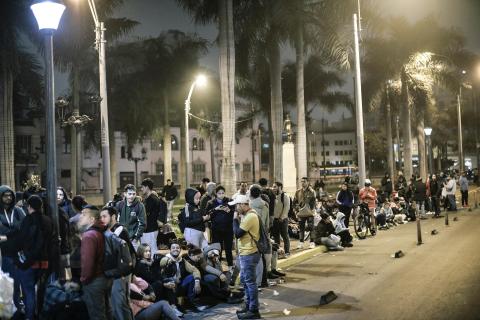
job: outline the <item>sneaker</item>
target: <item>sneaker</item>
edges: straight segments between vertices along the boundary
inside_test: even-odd
[[[241,309],[236,311],[236,313],[237,315],[248,312],[248,310],[249,310],[247,305],[243,305],[245,306]]]
[[[284,254],[285,258],[291,257],[290,256],[291,254],[289,252]]]
[[[261,316],[258,310],[256,311],[248,311],[244,313],[237,314],[238,319],[261,319]]]
[[[304,243],[303,242],[299,242],[298,246],[297,244],[297,249],[303,249],[304,245]]]
[[[267,279],[277,279],[280,277],[271,271],[267,273]]]
[[[287,275],[284,273],[280,272],[275,269],[272,269],[271,273],[272,273],[280,277],[284,277]]]
[[[314,242],[310,242],[309,248],[311,249],[315,248],[315,243]]]
[[[180,311],[177,307],[178,306],[173,305],[171,306],[177,317],[183,317],[184,315],[184,313]]]

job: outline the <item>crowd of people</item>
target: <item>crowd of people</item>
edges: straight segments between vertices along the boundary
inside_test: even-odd
[[[308,178],[304,177],[293,198],[283,191],[283,184],[278,181],[270,185],[266,179],[260,179],[257,184],[241,183],[237,192],[229,197],[224,187],[205,178],[199,188],[186,188],[185,204],[177,215],[172,204],[179,196],[174,184],[170,179],[160,192],[156,192],[153,181],[147,178],[142,181],[139,195],[135,186],[130,183],[104,207],[92,206],[81,194],[70,197],[63,187],[57,189],[58,221],[53,221],[45,202],[45,190],[32,188],[22,193],[16,193],[7,186],[0,186],[0,239],[2,270],[13,279],[14,287],[12,299],[18,314],[26,319],[48,318],[57,319],[179,319],[189,312],[201,312],[216,303],[243,304],[236,313],[239,319],[260,319],[258,292],[286,275],[277,268],[277,260],[291,255],[290,241],[293,236],[299,240],[296,249],[313,248],[317,245],[324,245],[331,251],[353,246],[349,227],[356,203],[363,202],[370,212],[373,224],[372,236],[378,228],[388,228],[390,222],[402,223],[416,218],[410,209],[416,209],[422,218],[430,211],[434,217],[440,216],[441,202],[447,210],[456,210],[455,194],[457,183],[453,176],[431,175],[426,182],[415,176],[408,182],[400,171],[394,185],[387,173],[381,182],[381,189],[375,190],[368,179],[360,190],[352,177],[347,177],[334,197],[325,192],[323,182],[311,186]],[[463,174],[458,183],[462,192],[462,205],[468,206],[468,180]]]

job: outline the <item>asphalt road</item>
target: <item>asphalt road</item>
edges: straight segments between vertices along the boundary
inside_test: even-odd
[[[416,223],[410,223],[385,231],[379,231],[376,237],[355,241],[353,247],[341,252],[331,252],[317,255],[306,261],[289,269],[285,284],[266,289],[260,294],[261,312],[264,318],[301,319],[441,319],[456,320],[480,319],[480,211],[457,213],[450,216],[450,227],[445,227],[443,219],[434,219],[422,220],[423,245],[416,246]],[[189,314],[184,318],[235,319],[236,307],[223,305],[193,317]],[[323,306],[318,305],[321,295],[332,289],[339,297],[331,303]],[[398,260],[390,256],[397,250],[402,250],[406,255]],[[439,230],[437,235],[430,235],[432,229]],[[454,216],[458,216],[458,221],[453,221]]]

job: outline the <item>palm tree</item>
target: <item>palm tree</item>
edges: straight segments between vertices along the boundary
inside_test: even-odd
[[[78,115],[80,111],[80,91],[96,84],[98,80],[81,78],[80,74],[86,70],[96,70],[96,60],[94,51],[92,46],[95,40],[95,33],[92,32],[93,24],[90,19],[90,12],[86,1],[69,1],[67,4],[68,8],[63,17],[59,27],[62,31],[57,34],[55,41],[55,62],[60,71],[70,73],[73,111],[73,115]],[[129,19],[121,18],[110,18],[113,10],[123,3],[123,0],[106,0],[98,3],[98,11],[101,21],[104,21],[107,28],[106,37],[108,42],[117,39],[132,30],[138,23]],[[82,145],[80,132],[75,126],[71,126],[71,189],[73,194],[80,190],[81,186],[81,173]],[[115,190],[116,182],[113,178],[112,190]],[[95,64],[88,64],[87,61]]]

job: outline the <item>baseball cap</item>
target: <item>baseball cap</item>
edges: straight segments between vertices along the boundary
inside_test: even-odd
[[[250,198],[246,195],[237,195],[233,201],[229,202],[228,203],[229,206],[232,206],[238,204],[248,204],[250,200]]]

